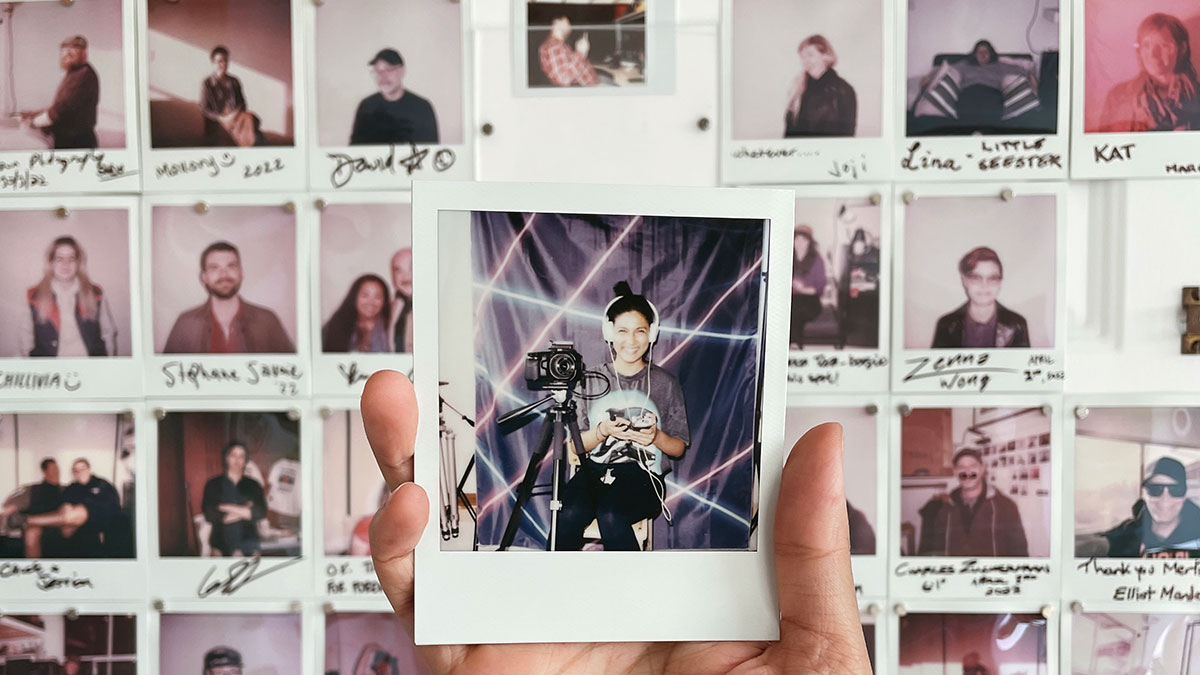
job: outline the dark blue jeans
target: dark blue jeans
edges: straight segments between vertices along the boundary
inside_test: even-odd
[[[584,532],[593,519],[599,526],[604,550],[641,550],[631,525],[643,519],[656,517],[661,511],[661,506],[647,471],[632,463],[601,465],[584,460],[585,464],[564,487],[561,494],[563,507],[559,515],[556,550],[581,550],[584,543]],[[607,484],[602,478],[611,471],[612,481]]]

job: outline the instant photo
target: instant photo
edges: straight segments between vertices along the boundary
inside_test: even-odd
[[[207,614],[164,613],[159,617],[158,666],[156,672],[171,675],[199,672],[207,674],[226,673],[300,673],[304,671],[305,651],[302,635],[302,615],[289,613],[241,613]]]
[[[1189,604],[1200,591],[1190,558],[1200,558],[1200,509],[1196,502],[1196,477],[1200,460],[1200,409],[1195,403],[1180,405],[1167,401],[1146,400],[1119,404],[1107,402],[1101,405],[1074,404],[1072,439],[1075,471],[1073,475],[1074,565],[1067,590],[1078,597],[1121,602],[1155,602]]]
[[[789,180],[809,182],[852,182],[886,179],[892,175],[892,68],[893,34],[891,30],[894,3],[866,0],[823,4],[790,2],[786,0],[727,0],[723,4],[723,111],[730,123],[722,128],[722,180],[727,183],[781,182]]]
[[[0,398],[32,400],[134,397],[141,396],[140,369],[140,322],[136,312],[141,300],[135,293],[137,251],[132,199],[107,197],[75,198],[62,201],[37,198],[4,201],[0,211]]]
[[[598,2],[561,2],[546,0],[531,0],[527,2],[514,2],[512,19],[516,94],[534,96],[648,94],[670,94],[674,88],[674,33],[676,29],[673,3],[662,0],[602,0]]]
[[[317,214],[319,225],[312,241],[314,276],[318,281],[312,307],[315,383],[317,391],[333,395],[358,394],[371,374],[382,367],[408,373],[412,371],[413,333],[413,265],[411,205],[392,196],[375,198],[359,195],[351,202],[326,203]]]
[[[817,189],[797,187],[793,249],[788,381],[790,391],[808,393],[824,391],[884,391],[889,380],[889,358],[886,347],[889,325],[890,236],[890,190],[881,190],[866,198],[860,188],[848,188],[843,198],[815,197]],[[835,188],[820,188],[822,195]]]
[[[1024,184],[1016,195],[1007,187],[928,190],[900,190],[895,243],[899,268],[894,276],[893,387],[903,391],[972,392],[1029,392],[1061,390],[1065,380],[1063,345],[1065,283],[1063,210],[1065,196],[1059,186]]]
[[[298,414],[224,402],[224,408],[193,406],[186,410],[163,410],[157,424],[156,480],[158,504],[153,524],[155,548],[153,591],[169,597],[212,601],[279,597],[280,592],[293,593],[297,584],[309,587],[308,570],[300,564],[306,516],[303,512],[305,481],[301,463],[301,432]]]
[[[769,270],[788,269],[793,194],[787,191],[612,188],[421,182],[414,197],[415,231],[437,232],[433,242],[417,237],[416,286],[437,289],[441,301],[416,304],[417,393],[425,413],[416,478],[431,496],[438,490],[439,528],[430,527],[418,547],[419,584],[438,584],[438,601],[417,605],[417,642],[672,639],[776,634],[777,618],[765,584],[772,519],[772,477],[782,466],[783,411],[769,402],[784,400],[785,279]],[[587,559],[619,575],[682,575],[706,588],[705,595],[649,605],[635,618],[625,609],[643,595],[639,584],[606,591],[604,601],[574,606],[557,602],[559,590]],[[549,634],[490,619],[508,601],[557,604],[560,618]],[[431,620],[452,606],[473,616],[468,622]],[[487,604],[474,602],[476,580],[490,579]],[[494,584],[496,578],[540,579],[535,585]],[[477,527],[479,553],[470,552],[472,524]],[[605,620],[575,623],[582,612]]]
[[[295,10],[290,0],[144,0],[142,20],[146,43],[142,53],[143,108],[142,151],[146,162],[142,188],[148,191],[261,190],[293,188],[306,180],[303,145],[305,122],[303,77],[296,77],[302,47],[293,26]]]
[[[7,611],[0,619],[0,632],[4,650],[0,663],[9,673],[64,673],[70,675],[135,675],[138,671],[138,628],[136,615],[49,613],[30,614]]]
[[[467,67],[470,52],[465,50],[464,27],[471,6],[452,0],[358,0],[311,5],[314,56],[309,62],[315,101],[310,184],[335,189],[406,189],[413,179],[441,178],[471,178],[472,154],[467,142],[470,83]]]
[[[330,597],[383,597],[370,555],[370,524],[375,514],[385,503],[390,494],[366,437],[361,414],[358,409],[322,408],[322,464],[319,485],[315,493],[321,495],[322,518],[320,539],[325,561],[320,567],[316,581],[318,593]]]
[[[879,622],[877,617],[868,613],[861,613],[861,624],[865,643],[872,672],[876,672],[877,654],[879,650],[877,648],[877,635],[879,631]]]
[[[789,398],[784,436],[792,445],[812,428],[824,423],[835,422],[842,426],[844,481],[852,561],[857,595],[861,598],[886,596],[886,535],[885,525],[886,491],[887,425],[878,415],[886,406],[883,398],[863,397],[862,405],[851,407],[846,397],[818,399],[794,396]]]
[[[146,375],[146,388],[151,394],[182,396],[247,395],[291,398],[307,393],[308,382],[307,315],[306,284],[299,283],[299,260],[306,260],[306,236],[301,232],[293,203],[277,198],[258,196],[199,203],[178,199],[146,200],[144,210],[146,223],[144,229],[149,250],[143,274],[149,282],[145,292],[146,341],[154,347]]]
[[[135,506],[137,496],[138,444],[134,414],[103,406],[71,404],[26,404],[23,410],[0,415],[0,486],[0,575],[0,589],[6,599],[120,599],[141,591],[144,570],[135,560],[138,553]]]
[[[137,191],[139,173],[136,115],[136,90],[131,76],[134,71],[134,2],[130,0],[93,0],[68,4],[46,1],[8,2],[0,10],[4,28],[0,33],[0,51],[4,85],[0,100],[0,194]]]
[[[1113,608],[1109,611],[1092,610],[1070,616],[1070,631],[1064,630],[1064,666],[1062,672],[1072,675],[1123,675],[1129,673],[1191,674],[1200,671],[1200,652],[1195,651],[1195,642],[1200,621],[1195,615],[1163,613],[1140,613]]]
[[[1140,178],[1192,176],[1200,172],[1200,165],[1195,158],[1200,128],[1200,79],[1196,76],[1200,57],[1195,51],[1200,45],[1200,10],[1188,0],[1150,0],[1132,4],[1115,0],[1085,0],[1075,25],[1077,33],[1075,80],[1076,96],[1072,143],[1073,161],[1072,176],[1078,178]]]
[[[325,622],[324,675],[357,675],[361,673],[381,673],[397,675],[401,673],[427,673],[428,668],[418,654],[410,636],[399,617],[391,612],[340,612],[326,615]]]
[[[899,626],[897,675],[957,674],[972,675],[1010,674],[1044,675],[1051,672],[1051,641],[1056,642],[1054,633],[1057,627],[1040,614],[996,613],[963,614],[957,613],[912,613],[894,619]]]
[[[1046,179],[1067,177],[1069,79],[1062,66],[1070,63],[1069,54],[1071,3],[1058,0],[1015,0],[1001,4],[985,0],[912,0],[899,18],[907,42],[898,51],[898,62],[905,66],[898,83],[906,98],[903,107],[896,106],[901,133],[897,148],[897,176],[904,180],[1007,179]]]
[[[1054,542],[1057,507],[1053,498],[1058,464],[1055,433],[1057,414],[1044,400],[1030,401],[1025,405],[1009,405],[999,400],[980,401],[980,407],[944,407],[932,401],[896,401],[894,442],[898,444],[898,465],[892,470],[899,479],[892,520],[895,556],[892,591],[902,596],[998,600],[1051,596],[1058,588],[1052,562],[1058,552]]]

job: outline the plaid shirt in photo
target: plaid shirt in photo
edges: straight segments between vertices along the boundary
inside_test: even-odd
[[[568,48],[563,40],[550,36],[539,46],[539,59],[543,71],[554,84],[560,86],[569,86],[577,84],[584,86],[596,86],[599,81],[593,68],[586,58],[575,50]]]

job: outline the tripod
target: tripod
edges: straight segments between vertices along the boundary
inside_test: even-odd
[[[460,502],[474,522],[477,518],[475,510],[468,500],[464,491],[464,486],[474,466],[474,456],[469,462],[461,480],[455,483],[458,474],[456,448],[456,433],[446,424],[445,410],[448,409],[456,414],[467,424],[473,428],[475,423],[448,403],[439,394],[439,430],[441,458],[440,467],[440,531],[443,541],[458,537],[460,533],[460,520],[457,506]],[[473,534],[473,550],[478,550],[478,527]]]
[[[582,457],[585,470],[587,462],[580,430],[577,422],[576,403],[569,388],[555,391],[543,399],[508,413],[497,420],[500,425],[526,414],[545,403],[555,401],[554,405],[547,411],[540,437],[517,493],[517,498],[498,549],[507,550],[513,543],[524,508],[532,496],[550,494],[551,522],[547,550],[555,550],[558,525],[558,516],[562,506],[559,496],[567,465],[565,458],[567,433],[575,449]],[[552,449],[554,453],[552,480],[550,484],[536,484],[542,462]],[[546,487],[551,488],[549,493],[544,491]]]

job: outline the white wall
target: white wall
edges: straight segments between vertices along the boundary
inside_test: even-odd
[[[911,349],[923,349],[931,346],[937,319],[967,301],[958,268],[960,258],[976,246],[988,246],[995,250],[1003,264],[1004,278],[998,297],[998,303],[1026,317],[1032,348],[1047,348],[1055,345],[1056,251],[1056,204],[1054,196],[1020,196],[1008,202],[992,197],[955,197],[921,198],[906,207],[904,226],[904,254],[901,268],[896,272],[903,274],[904,347]]]
[[[0,318],[0,357],[19,356],[19,336],[23,326],[29,324],[31,316],[26,297],[27,289],[38,284],[45,273],[48,247],[55,238],[65,235],[74,236],[87,257],[87,272],[92,282],[101,286],[111,308],[116,323],[118,356],[131,355],[131,324],[129,211],[117,209],[73,209],[68,218],[60,219],[52,209],[2,211],[0,215]]]
[[[438,221],[439,251],[439,279],[438,296],[440,341],[439,350],[438,379],[450,383],[439,390],[449,404],[473,420],[478,420],[475,389],[476,363],[474,314],[476,298],[473,287],[472,252],[470,229],[470,212],[442,211]],[[475,452],[475,430],[449,411],[446,416],[447,425],[456,434],[456,456],[460,477]],[[485,464],[477,463],[471,478],[464,487],[466,493],[476,493],[475,477],[480,472],[489,470]],[[507,400],[500,396],[501,411],[511,406]],[[437,505],[437,494],[430,494],[431,505]]]
[[[211,206],[206,214],[199,214],[190,206],[155,206],[152,213],[150,252],[153,313],[153,337],[155,352],[160,354],[178,314],[207,301],[207,294],[199,277],[201,254],[209,244],[224,239],[239,249],[243,274],[240,296],[248,302],[269,308],[278,316],[288,336],[295,345],[297,332],[297,302],[296,219],[278,206]]]
[[[203,672],[204,653],[216,646],[229,646],[241,654],[244,664],[243,675],[289,675],[302,672],[301,663],[306,652],[301,643],[301,616],[297,614],[167,614],[161,616],[160,659],[156,672],[168,674]]]
[[[348,293],[354,280],[364,274],[371,273],[380,276],[386,283],[389,296],[394,292],[390,265],[392,256],[398,249],[412,246],[411,204],[329,204],[320,214],[321,219],[319,253],[313,253],[320,256],[320,280],[316,288],[319,295],[319,316],[313,318],[319,328],[334,312]]]
[[[362,99],[378,91],[368,63],[380,49],[393,48],[401,54],[405,62],[405,88],[430,101],[435,111],[441,144],[457,144],[463,141],[463,74],[461,6],[456,0],[341,0],[318,5],[316,9],[316,97],[320,144],[324,146],[348,145],[356,108]]]
[[[121,0],[87,0],[67,6],[51,1],[14,3],[12,61],[8,62],[8,26],[0,31],[0,81],[6,85],[0,88],[0,108],[4,113],[41,109],[50,106],[63,75],[59,62],[59,46],[63,40],[74,35],[83,35],[88,41],[88,59],[97,73],[100,85],[97,125],[97,133],[100,147],[125,147],[125,88],[134,82],[124,74],[122,15]],[[8,72],[13,74],[14,101],[8,94]]]
[[[801,41],[812,34],[821,34],[829,40],[839,60],[834,70],[855,89],[858,107],[856,137],[877,137],[881,134],[883,70],[882,37],[882,3],[878,0],[845,0],[822,3],[792,0],[735,0],[732,4],[731,38],[732,138],[739,140],[782,138],[784,131],[784,115],[792,82],[802,70],[797,50]]]

